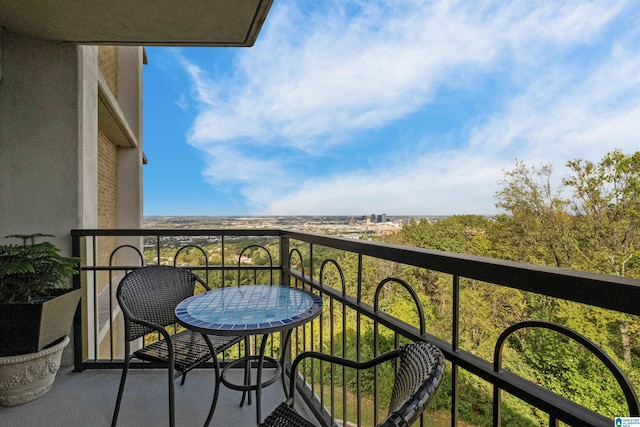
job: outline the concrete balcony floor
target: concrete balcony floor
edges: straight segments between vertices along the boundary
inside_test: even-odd
[[[121,374],[121,370],[89,370],[80,373],[72,372],[71,368],[61,368],[51,390],[39,399],[17,407],[0,407],[0,425],[4,427],[29,427],[33,426],[64,427],[110,426]],[[131,369],[128,375],[118,422],[118,427],[168,426],[168,398],[167,371],[163,369]],[[214,373],[213,369],[196,369],[188,374],[184,385],[180,386],[179,379],[175,381],[176,427],[203,426],[213,397]],[[251,406],[239,407],[242,392],[231,390],[221,385],[219,399],[211,426],[247,427],[256,425],[255,399]],[[262,398],[262,414],[263,418],[285,399],[281,382],[279,381],[263,389]],[[241,383],[243,370],[232,370],[228,378]],[[297,406],[301,399],[296,399]]]

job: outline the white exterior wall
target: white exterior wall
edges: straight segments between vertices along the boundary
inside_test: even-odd
[[[78,49],[78,62],[77,66],[78,72],[77,98],[78,112],[78,132],[80,137],[78,143],[78,185],[78,192],[79,196],[78,205],[78,211],[79,219],[77,228],[98,228],[98,178],[97,173],[98,151],[98,78],[99,72],[97,47],[81,46]]]
[[[93,48],[78,47],[72,44],[50,42],[5,32],[2,37],[2,79],[0,89],[0,237],[10,234],[39,232],[56,235],[54,241],[67,256],[71,250],[69,229],[96,226],[96,203],[92,203],[96,191],[95,184],[89,177],[97,162],[96,148],[89,143],[97,139],[97,104],[84,101],[97,98],[97,86],[93,80],[97,65]]]
[[[5,32],[2,36],[2,79],[0,89],[0,237],[10,234],[46,233],[56,236],[50,240],[60,248],[63,255],[71,255],[70,230],[76,228],[93,228],[97,226],[97,179],[95,173],[97,162],[97,48],[40,40]],[[64,352],[62,364],[71,364],[73,360],[73,343]]]
[[[118,228],[142,228],[143,216],[142,181],[142,170],[141,166],[143,161],[142,142],[142,110],[141,106],[142,94],[142,75],[143,49],[139,47],[118,47],[118,88],[116,96],[121,110],[139,146],[132,148],[120,147],[118,151]]]

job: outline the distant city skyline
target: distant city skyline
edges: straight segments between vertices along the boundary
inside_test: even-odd
[[[410,214],[362,214],[337,214],[333,215],[329,214],[313,215],[314,214],[270,215],[145,215],[144,219],[170,218],[193,219],[202,219],[247,218],[330,218],[354,218],[364,220],[371,220],[375,217],[376,219],[389,218],[395,219],[398,218],[409,218],[446,217],[451,215]]]
[[[441,216],[388,216],[371,214],[373,215],[316,215],[264,216],[149,216],[144,218],[144,227],[148,229],[253,229],[292,229],[311,232],[328,232],[335,236],[358,238],[364,235],[377,234],[382,235],[396,233],[400,231],[404,225],[416,220],[428,219],[436,221],[442,218]],[[153,238],[149,245],[153,246]]]
[[[144,216],[344,215],[401,212],[406,215],[496,214],[494,195],[504,171],[513,167],[515,158],[531,166],[553,165],[555,185],[568,173],[563,164],[576,157],[596,162],[615,148],[629,154],[640,148],[640,0],[496,1],[345,1],[307,2],[276,0],[253,48],[174,48],[146,47],[149,64],[144,66],[144,150],[149,162],[144,168]]]

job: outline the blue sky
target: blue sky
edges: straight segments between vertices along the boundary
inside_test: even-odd
[[[629,154],[640,149],[640,0],[590,0],[331,1],[275,0],[255,45],[250,48],[147,48],[148,62],[144,69],[144,151],[150,163],[144,167],[144,215],[368,215],[375,213],[423,215],[496,214],[494,195],[504,170],[513,168],[515,158],[533,167],[552,163],[557,184],[566,173],[565,161],[576,158],[597,161],[614,148]]]

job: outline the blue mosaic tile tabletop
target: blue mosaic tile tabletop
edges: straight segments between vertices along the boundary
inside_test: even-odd
[[[220,288],[187,298],[178,305],[175,310],[179,323],[190,329],[208,333],[223,335],[245,335],[262,334],[291,328],[304,323],[316,317],[321,312],[322,304],[320,297],[308,291],[287,286],[251,285]]]

